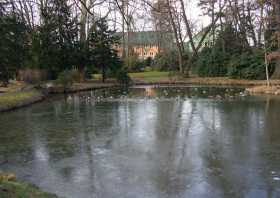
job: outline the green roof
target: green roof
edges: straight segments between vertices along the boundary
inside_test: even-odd
[[[133,45],[149,45],[158,44],[158,42],[159,32],[155,31],[143,31],[139,32],[130,32],[129,35],[130,43]],[[121,32],[117,32],[119,33],[115,33],[121,38],[120,41],[121,43],[122,41],[122,34]],[[126,33],[125,31],[125,39],[127,42],[128,35],[127,31]],[[172,35],[172,33],[169,33],[169,35]]]

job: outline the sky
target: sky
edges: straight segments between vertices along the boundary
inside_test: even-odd
[[[210,22],[210,21],[209,17],[203,16],[201,15],[203,14],[201,10],[197,5],[198,4],[198,0],[185,0],[186,4],[186,13],[189,19],[196,24],[197,31],[201,30],[201,28],[207,26]],[[137,8],[133,12],[134,17],[136,22],[135,23],[134,31],[153,30],[153,25],[151,19],[150,10],[149,12],[150,8],[151,7],[147,6],[144,7],[138,4],[137,3]],[[118,22],[117,29],[119,31],[121,31],[121,24],[122,20],[121,19],[121,15],[120,15],[116,17]],[[104,11],[100,11],[104,13],[106,12]],[[106,9],[108,8],[103,8]]]

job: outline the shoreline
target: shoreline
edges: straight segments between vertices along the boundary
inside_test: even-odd
[[[223,77],[204,77],[206,78],[200,77],[193,77],[189,78],[179,79],[174,80],[170,79],[165,79],[153,81],[146,80],[139,78],[133,78],[133,84],[136,85],[151,85],[155,84],[155,85],[159,84],[159,85],[163,84],[182,85],[203,85],[224,86],[240,86],[249,87],[265,85],[267,84],[267,80],[255,80],[235,79],[231,79]],[[270,81],[271,85],[279,85],[280,87],[280,80],[272,80]]]
[[[116,83],[103,83],[89,82],[86,82],[82,83],[75,83],[71,86],[68,88],[63,87],[62,85],[58,85],[46,86],[46,85],[42,87],[42,90],[46,91],[49,94],[63,94],[80,92],[84,91],[88,91],[92,90],[110,88],[119,87],[120,85]]]
[[[0,197],[7,198],[13,197],[14,198],[20,197],[47,198],[59,198],[57,195],[43,191],[43,190],[35,185],[26,182],[18,181],[16,178],[15,174],[9,173],[4,173],[0,172]]]
[[[0,112],[5,112],[15,110],[21,108],[26,107],[33,104],[43,101],[46,97],[41,91],[35,90],[32,90],[28,91],[22,91],[9,93],[5,93],[2,95],[0,95]],[[7,100],[11,100],[12,101],[7,101]]]
[[[119,84],[113,81],[106,83],[91,81],[82,83],[75,83],[70,87],[66,89],[60,85],[55,85],[48,87],[45,85],[39,89],[34,89],[17,91],[13,92],[1,93],[0,96],[0,112],[5,112],[10,111],[29,106],[36,103],[43,101],[52,95],[59,94],[75,93],[80,92],[101,89],[107,89],[121,86]],[[270,80],[271,87],[266,87],[266,80],[248,80],[230,79],[221,77],[211,78],[204,78],[196,77],[194,78],[189,78],[177,80],[169,80],[165,79],[154,81],[149,81],[137,78],[133,78],[130,86],[149,86],[147,85],[155,86],[168,85],[174,86],[178,85],[185,86],[222,86],[241,87],[245,88],[248,93],[252,95],[280,95],[280,80]],[[12,99],[12,102],[8,101]]]
[[[74,93],[92,90],[103,89],[118,87],[118,86],[120,86],[115,83],[104,83],[106,84],[100,83],[75,83],[74,85],[69,88],[65,90],[63,86],[55,86],[48,88],[34,89],[34,88],[27,91],[21,90],[21,91],[2,93],[0,95],[0,113],[5,112],[12,111],[17,109],[26,107],[43,101],[49,97],[56,94],[63,94]]]
[[[279,97],[280,93],[280,87],[279,85],[275,85],[269,86],[264,85],[262,86],[255,86],[250,88],[246,88],[246,90],[249,94],[254,95],[278,95]]]

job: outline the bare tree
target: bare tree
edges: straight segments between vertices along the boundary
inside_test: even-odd
[[[277,51],[271,54],[272,56],[274,55],[276,59],[276,63],[275,70],[272,76],[273,79],[279,79],[280,77],[280,2],[277,0],[273,0],[272,4],[273,6],[273,10],[275,23],[276,25],[275,29],[276,29],[275,33],[275,37],[277,41]]]

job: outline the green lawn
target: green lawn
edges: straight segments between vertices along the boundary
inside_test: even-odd
[[[12,92],[1,94],[0,95],[0,107],[3,106],[13,106],[23,101],[30,99],[30,98],[40,96],[40,93],[38,91],[32,90],[30,91],[16,92]]]
[[[148,72],[144,72],[134,73],[129,73],[129,75],[132,79],[137,80],[137,79],[140,80],[147,82],[157,82],[165,80],[169,80],[170,73],[168,72],[152,71]]]
[[[132,78],[142,78],[146,79],[153,78],[157,78],[168,77],[169,73],[169,72],[152,71],[151,71],[149,72],[141,72],[133,73],[129,73],[129,76]]]
[[[150,82],[154,82],[160,80],[164,80],[169,78],[169,72],[152,71],[148,72],[141,72],[129,73],[129,75],[133,80],[138,79]],[[101,74],[94,74],[93,77],[95,79],[99,79],[101,78]]]

